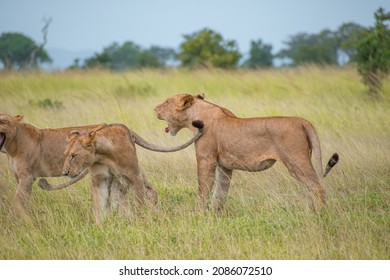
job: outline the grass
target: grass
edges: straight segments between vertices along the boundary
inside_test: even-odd
[[[304,68],[249,71],[191,71],[181,70],[151,71],[147,70],[127,73],[90,72],[38,73],[21,74],[13,73],[0,73],[0,112],[25,115],[25,121],[41,128],[117,122],[124,123],[148,140],[160,145],[177,145],[190,137],[190,131],[182,131],[174,139],[163,133],[165,123],[156,119],[152,108],[174,93],[206,93],[206,100],[225,106],[241,117],[280,115],[300,116],[312,121],[320,136],[324,162],[336,151],[340,154],[340,162],[326,179],[328,203],[324,211],[316,214],[309,209],[305,190],[290,177],[281,165],[260,173],[235,172],[225,211],[219,213],[200,209],[196,203],[197,185],[195,153],[193,147],[173,154],[163,154],[137,149],[141,165],[150,181],[159,192],[159,204],[156,212],[147,208],[142,218],[123,220],[114,215],[100,226],[95,224],[91,208],[91,198],[88,179],[61,191],[46,193],[34,185],[30,221],[7,220],[7,214],[16,184],[9,171],[5,154],[0,156],[0,180],[7,188],[1,189],[3,202],[0,206],[0,259],[390,259],[390,85],[388,79],[385,84],[385,97],[381,100],[371,100],[354,69],[303,67]],[[56,181],[67,180],[59,177]]]

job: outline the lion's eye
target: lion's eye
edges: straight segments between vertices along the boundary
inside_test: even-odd
[[[76,154],[71,154],[71,160],[73,160],[78,156]]]

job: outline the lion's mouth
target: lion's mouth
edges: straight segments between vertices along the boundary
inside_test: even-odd
[[[167,126],[166,126],[164,130],[166,132],[164,133],[169,133],[170,131],[170,127],[168,126],[170,126],[168,121],[166,121]]]
[[[175,136],[177,133],[177,128],[173,125],[171,125],[168,121],[167,123],[167,127],[165,127],[164,131],[166,132],[164,133],[169,133],[171,136]]]
[[[0,132],[0,150],[2,149],[4,144],[6,140],[6,136],[5,133]]]

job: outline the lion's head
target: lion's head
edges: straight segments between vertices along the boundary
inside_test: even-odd
[[[20,123],[23,118],[23,116],[17,115],[13,117],[9,115],[5,114],[0,114],[0,151],[3,151],[3,147],[5,147],[7,142],[8,141],[12,141],[16,134],[17,129],[17,124]]]
[[[64,153],[65,155],[65,159],[63,167],[63,174],[72,178],[78,176],[80,173],[91,165],[92,165],[95,159],[96,142],[94,139],[96,134],[96,130],[93,130],[87,133],[81,134],[78,131],[74,130],[69,133],[67,139],[68,144],[66,149]]]
[[[187,94],[177,94],[167,99],[161,104],[155,107],[155,111],[158,119],[167,121],[168,126],[165,130],[165,132],[169,133],[174,137],[180,130],[186,126],[185,124],[189,121],[186,111],[194,103],[197,98],[202,99],[204,98],[204,95],[195,96]]]

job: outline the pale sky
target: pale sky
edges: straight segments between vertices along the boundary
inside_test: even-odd
[[[334,31],[343,23],[352,22],[365,26],[372,26],[374,22],[374,13],[378,7],[383,7],[386,11],[390,11],[390,0],[324,0],[320,1],[310,0],[193,0],[85,0],[0,0],[0,33],[7,32],[19,32],[31,38],[39,44],[42,40],[41,30],[43,26],[43,17],[52,18],[52,22],[49,28],[47,49],[62,49],[70,51],[89,51],[100,52],[105,47],[114,42],[122,43],[126,41],[132,41],[145,48],[155,45],[177,49],[183,41],[183,35],[192,33],[208,27],[222,34],[225,39],[236,40],[242,53],[248,52],[251,40],[261,39],[266,43],[272,44],[275,52],[284,47],[283,42],[299,32],[316,33],[323,29],[328,28]]]

